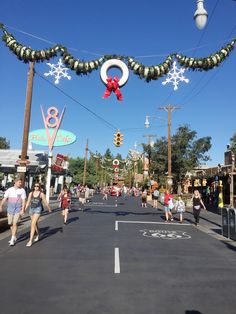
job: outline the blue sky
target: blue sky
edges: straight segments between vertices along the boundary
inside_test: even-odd
[[[234,50],[221,66],[207,72],[186,71],[184,75],[191,81],[187,84],[180,82],[178,91],[174,91],[172,84],[162,85],[166,77],[147,83],[130,72],[129,81],[121,90],[124,100],[119,103],[114,95],[107,99],[102,99],[105,88],[100,79],[100,69],[87,76],[78,76],[70,70],[71,80],[61,79],[59,88],[111,124],[115,128],[121,129],[124,136],[124,145],[117,149],[113,144],[114,129],[92,115],[39,76],[49,71],[46,62],[36,64],[36,73],[34,82],[30,130],[43,128],[43,122],[40,110],[40,104],[46,109],[54,105],[60,110],[67,106],[61,128],[76,134],[77,140],[74,144],[55,149],[55,151],[74,157],[79,156],[83,158],[87,137],[89,141],[89,149],[103,154],[108,147],[114,154],[119,153],[125,158],[130,148],[134,148],[134,142],[141,143],[148,141],[143,135],[153,134],[159,137],[168,135],[165,123],[167,113],[157,108],[170,104],[181,107],[181,110],[175,110],[172,114],[172,134],[181,124],[189,124],[190,128],[197,131],[198,137],[212,136],[212,148],[209,152],[212,160],[208,164],[213,165],[223,162],[225,148],[235,131],[235,87],[236,51]],[[229,41],[236,36],[236,2],[231,0],[205,0],[205,7],[208,13],[208,24],[204,30],[198,30],[193,19],[193,15],[196,8],[196,0],[161,1],[155,0],[139,2],[131,0],[122,0],[114,3],[110,1],[75,1],[67,0],[35,1],[1,0],[0,20],[19,42],[37,49],[44,49],[53,46],[50,42],[64,45],[74,57],[90,61],[106,54],[116,54],[133,56],[139,61],[147,65],[160,64],[169,53],[177,52],[196,57],[205,57],[217,51]],[[11,148],[21,148],[28,65],[18,60],[1,41],[0,44],[1,91],[0,96],[1,112],[0,135],[10,140]],[[150,119],[151,129],[144,129],[145,115],[160,117],[163,119]],[[46,149],[46,147],[33,145],[34,149]],[[57,63],[60,57],[49,60],[52,63]],[[53,83],[53,78],[47,77],[47,80]]]

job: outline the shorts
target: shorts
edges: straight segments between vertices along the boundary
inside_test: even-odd
[[[147,203],[147,198],[146,197],[142,197],[142,203]]]
[[[158,200],[160,198],[157,196],[153,196],[153,200]]]
[[[83,205],[84,204],[86,203],[86,199],[81,197],[79,199],[79,203],[80,201]]]
[[[40,215],[42,211],[42,207],[41,206],[39,207],[34,208],[30,207],[29,214],[31,215],[35,214],[39,214]]]
[[[164,205],[164,209],[165,213],[167,212],[171,212],[171,209],[167,206],[169,205]]]
[[[17,225],[17,224],[20,219],[20,213],[13,214],[9,214],[8,212],[8,225]]]

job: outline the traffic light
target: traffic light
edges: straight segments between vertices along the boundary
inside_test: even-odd
[[[115,133],[117,134],[114,134],[114,142],[113,142],[116,147],[120,147],[123,143],[123,134],[121,134],[119,130]]]

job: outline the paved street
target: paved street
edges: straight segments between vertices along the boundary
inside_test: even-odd
[[[234,314],[236,310],[236,248],[233,242],[224,240],[220,235],[220,216],[208,212],[204,214],[199,227],[193,226],[191,213],[186,213],[184,224],[179,224],[177,220],[165,224],[163,211],[153,209],[149,204],[147,208],[141,208],[139,199],[133,198],[126,200],[113,198],[103,201],[101,196],[95,196],[91,203],[87,204],[84,211],[78,210],[78,203],[74,203],[69,219],[68,225],[63,225],[59,209],[52,214],[43,216],[40,221],[41,233],[41,240],[30,248],[26,247],[29,229],[27,219],[21,225],[17,243],[13,248],[8,246],[9,230],[0,232],[1,278],[0,282],[1,300],[0,309],[3,314],[15,313],[19,314],[38,313],[120,314],[147,313],[155,314],[170,313]]]

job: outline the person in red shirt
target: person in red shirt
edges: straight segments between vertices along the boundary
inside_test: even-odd
[[[62,192],[60,193],[60,197],[62,212],[63,217],[64,215],[64,224],[67,224],[68,215],[69,209],[71,202],[71,194],[68,188],[66,187],[64,187]]]
[[[172,222],[173,220],[173,216],[171,212],[171,209],[175,208],[174,207],[173,196],[168,189],[167,191],[166,189],[164,200],[164,208],[166,220],[167,223],[169,221],[169,217]]]

